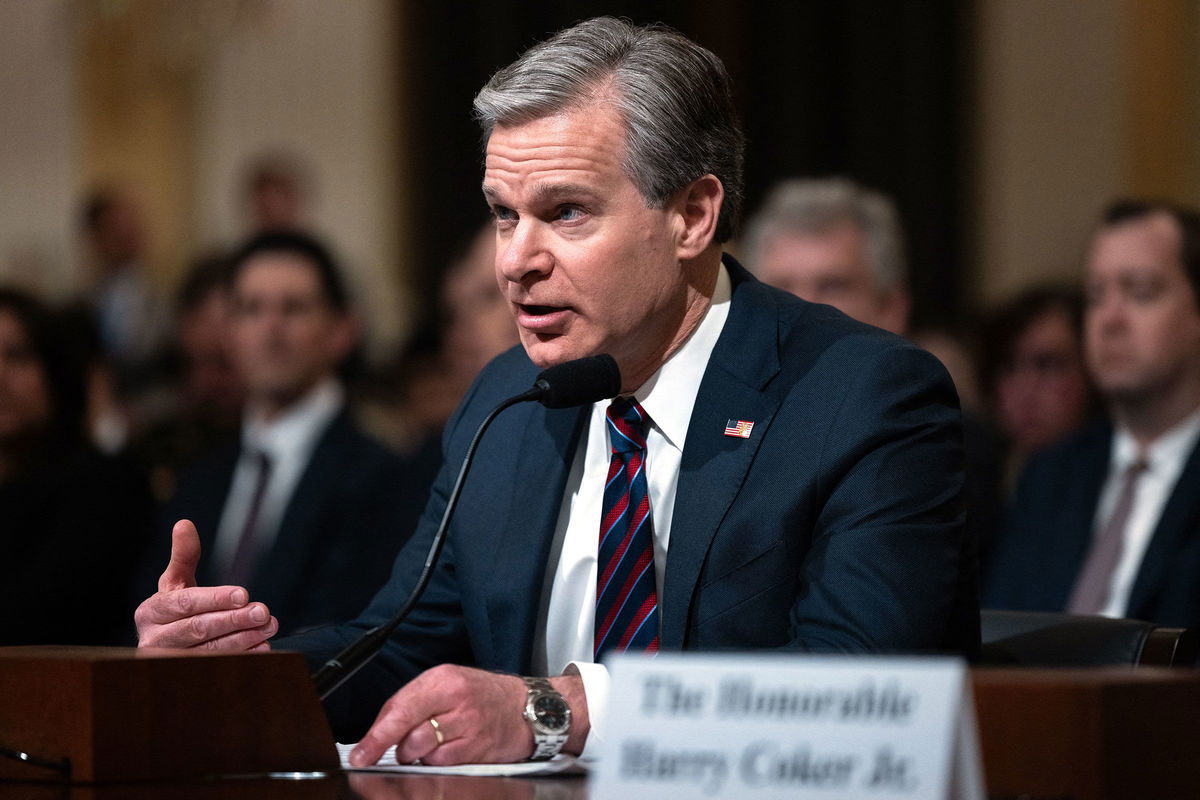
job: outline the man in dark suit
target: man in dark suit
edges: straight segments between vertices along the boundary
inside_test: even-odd
[[[1011,515],[986,577],[985,604],[1001,608],[1056,611],[1132,617],[1175,626],[1200,626],[1200,373],[1200,216],[1191,210],[1144,202],[1119,202],[1110,209],[1092,240],[1086,263],[1085,351],[1089,372],[1108,407],[1112,421],[1094,425],[1034,456],[1020,479]]]
[[[475,100],[488,139],[483,191],[497,221],[497,275],[516,319],[523,347],[500,356],[480,376],[446,429],[446,461],[417,534],[401,552],[388,584],[360,620],[286,640],[320,662],[374,621],[392,615],[420,568],[467,444],[480,420],[499,400],[527,389],[540,368],[596,353],[610,353],[620,366],[622,398],[575,410],[523,405],[504,413],[482,443],[430,588],[382,654],[326,706],[341,737],[358,735],[381,708],[351,760],[368,764],[394,743],[401,758],[437,763],[505,761],[583,750],[608,687],[603,655],[614,650],[771,648],[798,651],[971,651],[978,639],[977,603],[963,530],[958,409],[950,379],[931,356],[892,335],[764,286],[720,252],[735,227],[741,196],[742,137],[734,118],[729,78],[718,59],[677,33],[600,18],[561,32],[496,74]],[[155,594],[137,612],[142,645],[262,647],[272,631],[264,608],[239,588],[194,588],[195,539],[177,529],[176,550]]]
[[[406,470],[406,461],[360,431],[349,416],[337,371],[355,342],[356,328],[340,273],[326,248],[306,234],[278,231],[251,238],[233,257],[228,280],[231,305],[230,340],[232,360],[247,388],[246,410],[239,438],[213,449],[184,472],[163,516],[169,523],[188,518],[200,533],[204,555],[196,568],[200,582],[244,585],[293,630],[344,619],[361,611],[388,573],[388,565],[414,526],[432,475],[431,470]]]

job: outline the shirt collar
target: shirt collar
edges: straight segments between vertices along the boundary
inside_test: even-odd
[[[1192,450],[1200,436],[1200,409],[1197,410],[1161,435],[1152,443],[1144,454],[1148,469],[1152,472],[1163,468],[1165,464],[1182,462]],[[1113,465],[1114,469],[1121,471],[1137,461],[1140,454],[1139,446],[1131,433],[1123,428],[1118,428],[1115,435]]]
[[[699,324],[682,345],[634,394],[654,424],[672,446],[682,451],[702,376],[728,316],[731,299],[731,282],[726,266],[721,263],[711,302]]]
[[[319,383],[297,402],[269,422],[256,416],[252,410],[248,410],[243,425],[243,440],[248,447],[264,451],[275,458],[309,447],[321,434],[330,420],[337,414],[344,402],[344,390],[336,379],[329,377]]]

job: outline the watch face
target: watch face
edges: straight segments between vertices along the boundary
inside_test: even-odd
[[[550,732],[558,732],[566,728],[569,723],[569,707],[561,698],[551,695],[543,695],[536,698],[533,703],[533,712],[538,723]]]

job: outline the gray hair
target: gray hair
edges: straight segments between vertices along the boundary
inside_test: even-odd
[[[496,125],[518,125],[601,100],[610,101],[621,115],[626,127],[627,153],[622,167],[650,208],[661,208],[679,189],[710,172],[721,181],[725,193],[714,238],[721,243],[735,235],[742,204],[744,138],[734,110],[730,79],[721,61],[714,54],[671,29],[660,25],[640,27],[612,17],[598,17],[575,25],[528,49],[516,62],[496,72],[474,99],[474,111],[487,140]]]
[[[888,290],[905,286],[908,278],[904,252],[904,239],[898,213],[892,201],[882,193],[868,189],[846,178],[794,179],[779,183],[772,189],[762,207],[747,225],[746,246],[747,259],[754,270],[759,262],[763,249],[772,237],[781,233],[804,234],[822,234],[846,222],[854,223],[864,235],[869,265],[879,289]]]

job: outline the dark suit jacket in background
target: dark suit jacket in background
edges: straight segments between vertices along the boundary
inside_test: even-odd
[[[734,287],[730,313],[701,382],[684,448],[660,604],[662,650],[973,651],[978,643],[978,608],[974,556],[964,533],[959,412],[951,381],[936,359],[906,341],[764,285],[727,258]],[[546,568],[566,481],[590,407],[551,410],[528,403],[502,413],[482,442],[434,578],[418,606],[377,658],[326,702],[336,734],[346,741],[361,735],[387,697],[420,671],[444,662],[529,674]],[[393,615],[415,581],[468,442],[483,416],[502,399],[528,389],[538,371],[519,347],[495,359],[482,373],[446,430],[445,461],[418,531],[398,557],[392,577],[358,621],[279,641],[277,647],[306,650],[315,667],[368,626]],[[755,422],[747,440],[722,435],[730,418]]]
[[[1107,422],[1097,422],[1033,457],[1021,476],[1010,514],[985,577],[984,606],[1017,610],[1064,611],[1092,540],[1095,515],[1109,466],[1113,429]],[[1191,452],[1153,533],[1133,584],[1126,616],[1167,625],[1188,627],[1200,625],[1200,447]]]
[[[104,456],[89,446],[44,444],[34,465],[0,484],[0,645],[129,645],[135,642],[130,591],[153,528],[155,507],[145,476],[127,460]]]
[[[386,579],[396,553],[415,528],[437,464],[404,459],[358,429],[345,411],[338,414],[321,436],[285,510],[277,537],[269,550],[260,556],[248,588],[252,599],[266,603],[285,632],[349,618],[359,613]],[[175,494],[166,506],[158,536],[159,550],[148,572],[161,572],[169,555],[170,528],[177,519],[190,519],[196,524],[201,538],[202,558],[197,577],[200,586],[218,583],[211,558],[220,518],[232,484],[241,444],[233,440],[207,455],[182,473]]]

